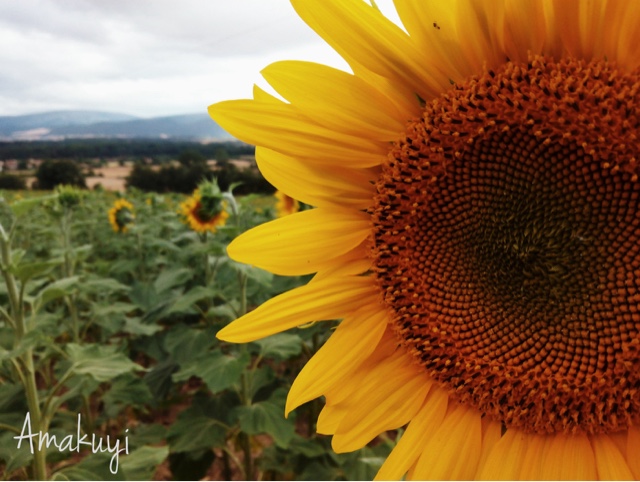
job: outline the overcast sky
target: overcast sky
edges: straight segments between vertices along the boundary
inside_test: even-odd
[[[297,15],[287,0],[0,0],[0,115],[17,115],[54,110],[81,109],[120,112],[146,117],[204,112],[209,104],[225,99],[250,97],[253,84],[265,85],[258,72],[272,61],[287,59],[313,60],[346,69],[345,64]],[[391,8],[391,0],[378,0],[379,7],[387,13]]]

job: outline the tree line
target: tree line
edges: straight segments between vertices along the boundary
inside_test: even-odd
[[[142,157],[176,159],[183,151],[192,150],[197,152],[206,158],[212,159],[224,151],[231,157],[254,154],[254,147],[240,142],[226,142],[202,144],[197,142],[156,139],[74,139],[59,141],[32,141],[0,142],[0,159],[11,159],[24,160],[33,158],[42,159],[64,159],[83,160],[89,158]]]

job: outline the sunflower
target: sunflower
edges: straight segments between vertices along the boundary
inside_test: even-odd
[[[184,223],[189,225],[191,229],[199,233],[212,232],[216,232],[217,227],[224,225],[229,215],[225,210],[226,203],[222,199],[217,186],[209,183],[204,183],[197,188],[190,197],[180,204],[180,208],[179,213],[182,215]]]
[[[278,217],[283,217],[297,212],[300,210],[300,206],[299,202],[295,199],[289,196],[281,191],[276,191],[275,196],[277,200],[275,207]]]
[[[127,200],[120,198],[115,201],[113,207],[109,210],[108,215],[109,221],[112,227],[115,232],[127,232],[128,228],[133,222],[135,218],[133,205]]]
[[[284,275],[317,274],[308,284],[278,296],[221,330],[219,339],[245,343],[315,320],[342,319],[334,333],[298,376],[287,399],[286,413],[319,395],[327,399],[316,428],[330,435],[336,452],[357,450],[383,431],[407,426],[397,445],[380,469],[377,478],[454,479],[640,479],[640,186],[638,182],[640,141],[640,8],[634,1],[450,1],[398,0],[394,2],[404,30],[362,0],[292,0],[296,12],[351,65],[352,74],[312,63],[288,61],[269,65],[262,74],[285,101],[256,88],[253,100],[223,102],[210,107],[211,116],[238,139],[257,145],[256,158],[263,175],[279,190],[316,207],[255,228],[239,237],[227,249],[232,258]]]

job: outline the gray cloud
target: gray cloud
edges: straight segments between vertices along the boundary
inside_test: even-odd
[[[21,0],[0,3],[0,110],[0,116],[59,109],[93,109],[117,111],[146,116],[202,111],[211,103],[228,98],[249,96],[253,82],[259,81],[259,70],[272,61],[285,58],[307,59],[343,66],[337,55],[298,18],[287,0]]]

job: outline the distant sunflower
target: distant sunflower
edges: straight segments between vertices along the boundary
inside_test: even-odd
[[[281,191],[316,207],[266,224],[241,235],[228,248],[231,257],[287,276],[318,272],[311,283],[274,298],[219,332],[221,340],[250,342],[313,320],[343,318],[336,331],[301,372],[290,391],[286,411],[324,394],[327,403],[318,420],[318,432],[333,434],[333,448],[340,452],[358,449],[385,430],[408,426],[377,478],[452,479],[640,479],[640,69],[640,4],[634,1],[394,0],[404,31],[362,0],[292,0],[298,14],[350,64],[353,75],[309,62],[280,62],[267,67],[262,73],[286,103],[256,88],[254,100],[224,102],[210,107],[211,116],[237,138],[257,145],[256,158],[264,176]]]
[[[126,232],[135,219],[134,210],[133,205],[128,201],[124,199],[117,199],[114,203],[113,207],[108,212],[109,221],[112,227],[115,232]]]
[[[277,200],[275,207],[276,208],[277,216],[281,217],[298,212],[300,210],[300,206],[299,202],[295,199],[289,196],[281,191],[276,191],[275,196]]]
[[[218,227],[224,225],[229,215],[225,209],[226,203],[222,200],[221,196],[216,195],[212,196],[203,193],[201,188],[197,188],[190,197],[180,204],[180,213],[183,217],[184,222],[189,225],[191,229],[199,233],[211,232],[215,232]]]

